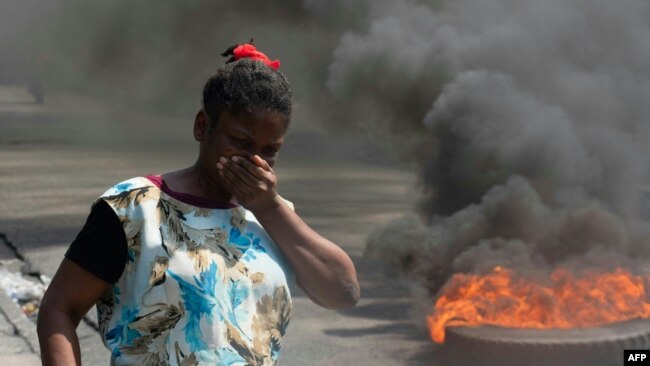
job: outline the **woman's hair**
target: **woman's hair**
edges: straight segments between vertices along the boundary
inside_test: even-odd
[[[289,122],[292,106],[291,99],[292,93],[289,82],[283,74],[260,61],[243,58],[236,61],[232,60],[219,68],[213,76],[208,79],[203,88],[202,106],[212,121],[212,128],[216,124],[221,113],[225,111],[231,114],[250,113],[256,110],[272,111],[279,112],[285,115]]]

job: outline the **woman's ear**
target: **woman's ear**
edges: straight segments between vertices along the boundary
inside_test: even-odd
[[[205,110],[201,109],[196,115],[193,129],[194,137],[196,141],[203,141],[210,133],[211,125],[210,127],[211,121]]]

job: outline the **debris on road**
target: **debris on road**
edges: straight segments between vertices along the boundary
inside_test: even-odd
[[[36,317],[40,303],[50,279],[46,276],[41,277],[42,284],[26,278],[21,273],[15,273],[0,267],[0,286],[11,300],[15,302],[21,309],[23,313],[30,317]]]

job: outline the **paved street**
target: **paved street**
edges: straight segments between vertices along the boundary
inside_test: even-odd
[[[356,308],[343,311],[324,310],[312,304],[296,289],[294,294],[294,314],[285,340],[281,365],[433,365],[436,350],[428,340],[424,326],[414,327],[409,314],[408,288],[404,284],[389,280],[379,264],[362,258],[366,236],[372,228],[411,209],[415,199],[415,177],[368,145],[349,139],[338,140],[305,123],[309,119],[298,110],[277,166],[280,194],[293,202],[304,219],[322,234],[340,244],[355,259],[362,287],[362,299]],[[116,106],[87,98],[63,94],[48,95],[44,106],[30,104],[30,95],[18,88],[0,88],[0,230],[32,266],[31,271],[53,276],[69,244],[83,224],[91,202],[113,184],[130,177],[168,171],[192,164],[197,148],[191,134],[193,111],[184,118],[173,118],[152,113],[133,113]],[[0,364],[29,364],[30,350],[28,338],[20,337],[9,315],[0,313]],[[81,323],[79,330],[83,362],[88,365],[108,364],[109,355],[101,343],[97,333],[89,324]],[[15,260],[15,253],[0,241],[0,260]],[[88,316],[94,319],[94,309]]]

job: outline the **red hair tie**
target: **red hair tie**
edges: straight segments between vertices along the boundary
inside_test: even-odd
[[[250,58],[250,59],[263,62],[267,65],[275,70],[278,70],[280,66],[280,60],[271,60],[263,53],[257,50],[253,44],[241,44],[234,48],[232,52],[235,60],[238,60],[244,58]]]

